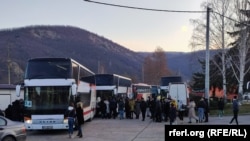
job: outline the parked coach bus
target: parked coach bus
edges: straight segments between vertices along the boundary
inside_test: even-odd
[[[96,74],[95,77],[96,83],[97,97],[103,98],[116,97],[126,97],[131,90],[131,85],[132,81],[130,78],[115,74]]]
[[[147,99],[149,96],[152,97],[151,90],[151,85],[150,85],[143,83],[135,83],[137,84],[132,84],[132,95],[133,93],[132,97],[137,99],[141,99],[143,96],[144,100],[148,100]]]
[[[160,95],[160,86],[158,85],[151,85],[151,90],[152,98],[155,98]]]
[[[75,103],[79,101],[82,101],[84,105],[84,116],[85,120],[90,120],[94,117],[96,104],[96,97],[95,83],[94,79],[88,79],[89,76],[93,76],[95,74],[87,68],[82,65],[74,60],[70,58],[36,58],[28,60],[26,68],[24,82],[22,86],[24,89],[24,122],[27,130],[59,129],[68,129],[68,124],[67,115],[64,114],[67,108],[70,103]],[[17,85],[16,88],[17,96],[20,92],[21,85]]]

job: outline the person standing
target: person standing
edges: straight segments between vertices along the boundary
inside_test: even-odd
[[[75,110],[74,105],[72,102],[68,107],[68,109],[66,115],[68,118],[68,130],[69,138],[74,138],[72,137],[73,133],[73,130],[76,113]]]
[[[117,102],[115,97],[112,97],[109,103],[111,104],[109,104],[110,108],[110,114],[113,119],[115,119],[117,116]]]
[[[120,98],[118,104],[118,109],[120,121],[122,119],[124,119],[124,110],[125,106],[124,102],[122,98]]]
[[[155,120],[155,112],[156,100],[154,96],[152,99],[151,97],[149,104],[150,102],[150,111],[151,115],[150,120],[151,118],[154,122]]]
[[[104,102],[105,99],[101,99],[100,104],[101,117],[102,119],[106,119],[107,117],[106,113],[107,109],[107,106]]]
[[[104,102],[106,105],[106,116],[105,117],[109,119],[111,118],[110,112],[110,108],[109,103],[110,105],[109,100],[110,102],[109,98],[105,98]]]
[[[169,118],[170,108],[171,98],[166,98],[166,102],[165,113],[165,122],[168,122]]]
[[[99,97],[97,97],[96,106],[96,112],[95,117],[101,117],[101,115],[100,110],[101,112],[100,108],[100,104],[101,98]]]
[[[139,119],[141,111],[140,106],[140,100],[138,97],[135,102],[135,109],[136,119]]]
[[[233,112],[233,116],[229,124],[233,124],[232,123],[235,119],[237,126],[238,124],[238,119],[239,105],[238,101],[237,96],[234,96],[233,101],[233,106],[232,104],[233,108],[232,106]]]
[[[191,119],[192,120],[193,117],[196,121],[197,124],[198,122],[198,117],[196,116],[195,109],[196,105],[193,99],[190,99],[189,106],[188,104],[189,111],[188,112],[189,122],[187,123],[192,123]]]
[[[184,110],[185,112],[184,106],[182,100],[178,100],[178,105],[177,103],[178,107],[178,116],[181,124],[182,122],[183,124],[184,116]]]
[[[78,135],[81,139],[82,137],[82,126],[84,123],[84,113],[83,106],[82,102],[78,102],[77,105],[76,111],[77,125],[78,132],[77,137]]]
[[[201,98],[197,105],[198,111],[199,123],[202,123],[204,118],[206,117],[204,117],[205,113],[206,103],[205,104],[204,98]]]
[[[125,102],[125,111],[126,119],[130,119],[130,112],[129,99],[130,98],[126,97]]]
[[[146,111],[146,113],[147,117],[151,117],[150,108],[150,101],[151,97],[149,95],[146,101],[147,106]]]
[[[209,111],[210,113],[209,104],[209,100],[210,99],[206,98],[204,100],[206,104],[204,112],[204,119],[205,117],[204,122],[208,122],[209,120]]]
[[[145,119],[146,114],[147,104],[143,97],[141,98],[140,109],[142,113],[142,121],[146,120]]]
[[[173,125],[174,121],[175,123],[176,117],[176,113],[177,111],[174,103],[171,103],[170,106],[169,117],[170,121],[170,125]]]
[[[161,116],[162,114],[162,120],[165,121],[166,121],[167,117],[166,119],[167,112],[166,114],[166,98],[162,98],[161,101],[161,105],[162,111]]]
[[[220,98],[218,102],[218,116],[221,120],[222,119],[224,112],[224,104],[225,106],[223,98]]]
[[[156,100],[155,111],[155,121],[157,122],[161,122],[162,120],[162,108],[160,98],[160,96],[158,96]]]
[[[134,99],[130,99],[129,101],[130,113],[130,118],[133,119],[134,112],[135,106],[135,100]]]

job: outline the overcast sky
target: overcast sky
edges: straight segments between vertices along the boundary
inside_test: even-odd
[[[189,19],[196,19],[201,17],[202,13],[167,12],[135,9],[111,6],[89,2],[82,0],[1,0],[0,5],[0,29],[5,29],[39,25],[67,25],[81,28],[102,36],[125,47],[134,51],[143,51],[152,52],[158,47],[162,48],[166,51],[177,51],[188,52],[192,51],[188,45],[191,38],[192,30],[193,27]],[[202,11],[201,4],[205,0],[95,0],[93,1],[125,6],[150,9],[184,11]]]

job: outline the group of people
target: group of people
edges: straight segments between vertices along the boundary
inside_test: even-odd
[[[178,105],[177,101],[168,97],[169,98],[154,97],[148,96],[146,100],[142,97],[138,97],[134,99],[126,97],[127,98],[118,98],[114,97],[106,98],[99,98],[98,97],[99,101],[97,104],[97,111],[96,116],[100,117],[103,119],[108,119],[112,118],[114,119],[117,117],[121,119],[131,119],[135,118],[136,119],[140,119],[140,114],[141,116],[141,120],[144,121],[146,117],[148,117],[154,121],[156,122],[160,122],[165,121],[165,122],[170,121],[170,124],[173,124],[175,122],[178,112],[178,116],[181,121],[183,121],[184,114],[186,109],[185,110],[185,106],[183,106],[182,101],[178,101]],[[177,105],[180,106],[178,108]]]
[[[22,121],[23,123],[23,106],[24,102],[23,99],[19,99],[21,100],[16,100],[11,103],[13,104],[9,104],[7,108],[4,111],[4,113],[0,108],[0,115],[3,116],[4,116],[9,119],[15,121]]]
[[[68,124],[69,128],[68,127],[69,138],[72,138],[73,133],[74,129],[74,125],[75,125],[78,131],[77,136],[81,138],[83,137],[82,130],[82,126],[84,123],[84,117],[83,112],[84,114],[83,106],[82,102],[78,102],[76,105],[76,107],[72,102],[72,104],[68,106],[68,108],[65,113],[66,117],[67,115],[68,120]]]
[[[100,99],[100,100],[97,104],[97,111],[96,115],[97,117],[101,117],[103,119],[108,119],[112,118],[115,119],[118,117],[119,119],[123,119],[125,118],[129,119],[133,119],[135,114],[135,118],[138,119],[139,119],[140,113],[142,113],[142,119],[144,122],[146,112],[147,104],[144,98],[140,98],[133,100],[135,99],[129,99],[127,96],[125,99],[121,97],[108,97],[110,98],[106,98]]]
[[[132,99],[126,97],[125,99],[119,98],[114,97],[101,99],[98,103],[99,111],[102,118],[114,118],[118,117],[121,119],[127,118],[128,119],[133,119],[135,114],[135,119],[139,119],[141,114],[142,118],[141,117],[142,121],[145,121],[146,116],[151,118],[155,122],[169,121],[171,125],[175,123],[178,116],[180,122],[184,122],[184,116],[187,110],[189,122],[187,123],[192,123],[192,119],[195,119],[196,123],[208,122],[208,117],[209,111],[208,100],[202,97],[197,103],[191,98],[188,105],[184,105],[181,100],[175,100],[170,97],[166,98],[154,97],[149,96],[146,101],[143,97]],[[230,123],[231,124],[235,120],[237,125],[239,123],[237,118],[239,109],[237,98],[236,96],[233,101],[233,111],[234,115]],[[224,103],[223,98],[220,98],[218,102],[218,114],[220,118],[223,116],[224,108]],[[199,114],[196,117],[196,111]],[[124,116],[125,113],[125,118]]]
[[[170,125],[177,124],[176,119],[179,118],[180,122],[182,122],[184,121],[184,117],[187,109],[186,105],[184,104],[182,100],[177,100],[173,99],[169,96],[170,97],[164,98],[156,97],[154,100],[153,98],[149,101],[151,101],[149,105],[150,110],[151,114],[151,119],[153,119],[153,121],[160,122],[164,121],[167,122],[169,121]]]
[[[152,98],[149,105],[151,114],[151,119],[156,122],[161,122],[163,121],[167,122],[169,121],[171,126],[175,121],[177,116],[177,113],[179,110],[177,106],[178,105],[176,101],[177,100],[171,99],[171,97],[166,98],[156,97],[157,98]]]
[[[189,123],[192,123],[192,119],[195,119],[196,123],[208,122],[208,112],[209,114],[208,101],[202,97],[197,103],[191,98],[187,106],[183,104],[181,100],[175,100],[170,98],[165,98],[161,99],[160,97],[152,98],[154,97],[148,97],[146,101],[143,97],[132,99],[126,97],[125,99],[121,98],[112,97],[110,98],[105,98],[101,99],[98,103],[100,115],[100,117],[104,119],[109,118],[115,118],[119,116],[120,120],[125,118],[129,119],[133,119],[135,114],[135,119],[140,119],[140,114],[142,117],[142,121],[145,121],[146,116],[153,120],[153,121],[158,122],[165,121],[165,122],[169,121],[172,126],[176,121],[177,116],[182,123],[183,121],[186,110],[188,110],[188,115]],[[77,119],[78,136],[82,138],[82,125],[84,124],[84,120],[82,104],[81,102],[78,102],[75,109],[74,105],[70,105],[67,112],[68,116],[69,132],[69,137],[71,137],[73,133],[73,127],[75,119]],[[233,102],[233,111],[234,115],[229,124],[231,124],[235,120],[238,126],[238,115],[239,107],[237,97],[234,97]],[[218,102],[218,113],[219,117],[223,117],[224,102],[221,97]],[[198,114],[196,117],[196,110]]]
[[[157,98],[147,97],[149,98],[145,101],[143,97],[134,100],[127,98],[123,99],[119,97],[117,101],[116,98],[106,99],[101,100],[99,103],[101,115],[102,118],[116,118],[118,115],[120,119],[124,119],[124,112],[127,119],[133,119],[133,115],[135,114],[135,118],[138,119],[140,118],[140,113],[142,116],[142,121],[144,121],[146,116],[150,117],[153,121],[160,122],[163,120],[165,121],[169,121],[172,126],[175,122],[177,117],[179,117],[180,121],[183,122],[184,113],[187,107],[188,109],[188,113],[189,123],[192,123],[192,119],[196,119],[196,123],[208,122],[208,118],[206,112],[208,115],[208,103],[202,98],[196,103],[192,98],[186,108],[180,100],[176,101],[169,98],[160,99],[159,97]],[[70,105],[66,113],[68,117],[68,122],[69,128],[68,130],[70,139],[72,137],[74,124],[77,120],[77,126],[78,132],[77,136],[82,137],[82,125],[84,124],[84,120],[82,103],[78,102],[75,109],[74,104]],[[234,97],[233,102],[233,111],[234,115],[229,124],[231,124],[235,120],[238,126],[238,119],[237,119],[239,108],[237,97]],[[222,116],[224,107],[223,99],[219,99],[218,104],[218,113],[220,117]],[[198,116],[196,116],[196,111],[197,109]]]
[[[169,121],[171,126],[175,123],[177,116],[182,123],[184,119],[185,110],[188,110],[188,115],[189,123],[192,123],[193,118],[197,123],[208,122],[208,115],[209,111],[208,104],[206,99],[202,98],[197,103],[191,98],[186,108],[181,100],[175,100],[170,98],[151,97],[149,96],[146,101],[143,97],[132,99],[126,97],[125,99],[113,97],[100,99],[97,105],[98,110],[96,114],[100,113],[100,117],[104,119],[109,118],[114,118],[118,117],[121,119],[127,118],[128,119],[133,119],[135,114],[135,119],[139,119],[141,114],[142,118],[140,120],[145,121],[146,116],[156,122]],[[83,103],[79,102],[75,105],[72,103],[68,108],[65,113],[68,118],[68,129],[69,137],[72,138],[74,125],[75,125],[78,131],[77,137],[83,138],[82,126],[84,123],[84,116]],[[23,100],[16,100],[10,105],[5,109],[5,112],[0,112],[0,115],[8,118],[15,121],[23,121],[22,109],[23,105]],[[234,120],[238,126],[238,120],[239,104],[236,95],[232,102],[233,116],[229,123],[230,125]],[[224,99],[219,97],[218,104],[218,114],[219,118],[223,118],[224,108]],[[196,117],[196,111],[199,114]]]
[[[119,102],[119,108],[120,110],[124,108],[124,103],[122,99],[118,99],[115,97],[102,98],[98,97],[97,104],[96,117],[101,117],[103,119],[108,119],[112,118],[115,119],[118,115],[118,110],[117,112],[118,104]],[[124,117],[120,117],[121,119]],[[121,110],[120,112],[122,112]]]
[[[195,119],[196,123],[208,122],[208,118],[209,110],[208,101],[206,100],[202,97],[197,103],[197,105],[193,99],[190,99],[190,101],[188,107],[188,113],[189,123],[192,123],[192,119]],[[198,116],[196,116],[196,111],[197,109]]]
[[[208,104],[205,100],[204,102],[204,98],[201,98],[197,105],[198,114],[198,118],[197,115],[196,117],[195,110],[196,105],[193,99],[190,100],[188,108],[189,108],[189,123],[193,123],[191,121],[191,119],[195,119],[197,123],[200,122],[198,123],[204,122],[208,122],[208,115],[209,111]],[[237,126],[238,124],[238,120],[239,106],[239,102],[237,96],[234,96],[232,102],[232,108],[233,116],[230,121],[229,124],[231,125],[235,120]],[[225,103],[223,98],[219,98],[218,103],[218,116],[221,120],[223,116],[224,115],[224,111]]]
[[[238,124],[238,120],[239,106],[239,102],[237,96],[234,96],[232,100],[232,108],[233,116],[230,121],[229,124],[230,126],[235,120],[237,126]],[[224,115],[224,111],[225,103],[223,98],[219,98],[218,103],[218,116],[221,120],[223,116]]]

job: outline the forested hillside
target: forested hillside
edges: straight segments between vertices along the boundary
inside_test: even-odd
[[[145,56],[149,54],[148,52],[134,52],[106,38],[79,28],[67,26],[32,26],[30,27],[26,27],[14,29],[6,29],[0,31],[0,83],[8,83],[9,81],[8,72],[10,72],[10,83],[15,83],[22,80],[26,63],[28,59],[36,57],[69,57],[74,59],[96,73],[114,73],[132,78],[136,82],[142,82],[142,66]],[[197,70],[197,66],[199,66],[196,61],[192,61],[193,59],[191,53],[183,53],[167,52],[167,61],[170,69],[182,75],[187,79],[190,79],[193,70]]]

